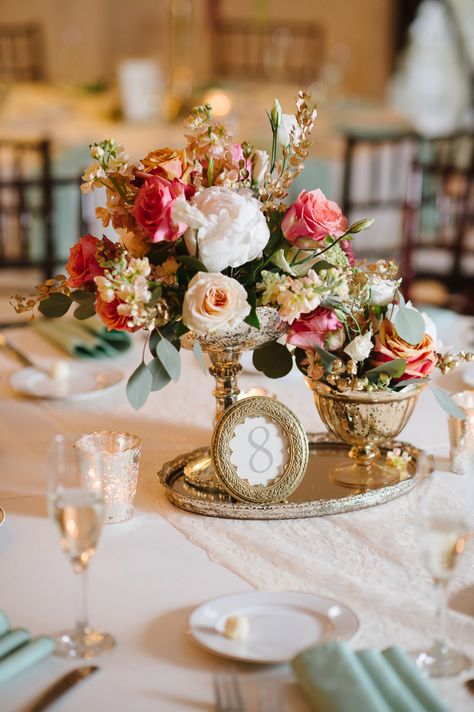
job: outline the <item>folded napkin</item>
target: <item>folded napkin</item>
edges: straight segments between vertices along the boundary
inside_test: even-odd
[[[354,652],[344,643],[331,642],[308,649],[293,659],[293,668],[301,685],[313,704],[313,708],[318,712],[397,712],[449,712],[449,708],[422,677],[413,663],[400,648],[393,647],[381,653],[374,650],[363,650]]]
[[[38,637],[22,645],[5,657],[0,660],[0,685],[8,680],[12,677],[22,672],[34,664],[38,662],[53,652],[55,645],[52,639],[48,637]]]
[[[15,629],[6,633],[0,637],[0,658],[1,658],[31,639],[29,632],[24,629]]]
[[[102,358],[112,358],[129,349],[131,345],[131,338],[129,332],[113,330],[109,332],[97,316],[85,321],[80,321],[73,319],[40,319],[32,323],[34,329],[42,336],[55,344],[74,357],[95,359]]]

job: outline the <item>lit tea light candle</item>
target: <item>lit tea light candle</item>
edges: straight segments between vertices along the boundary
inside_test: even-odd
[[[464,420],[449,415],[448,424],[450,442],[450,466],[452,471],[458,474],[467,474],[474,471],[474,390],[467,390],[454,394],[453,398],[456,404],[461,407],[465,414]]]

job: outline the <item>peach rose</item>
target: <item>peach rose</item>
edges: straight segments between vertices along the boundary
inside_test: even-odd
[[[175,241],[188,229],[186,223],[174,223],[171,217],[171,209],[176,198],[183,194],[187,197],[189,189],[178,180],[169,181],[159,176],[150,176],[145,181],[139,191],[132,211],[132,215],[147,237],[151,238],[152,242]]]
[[[183,308],[183,323],[195,333],[201,335],[205,335],[223,329],[232,329],[241,323],[252,309],[247,301],[247,293],[244,287],[236,280],[219,273],[210,273],[198,272],[190,281],[184,297]]]
[[[157,175],[165,178],[169,180],[180,179],[183,175],[186,164],[186,154],[184,149],[179,151],[169,148],[165,148],[155,150],[149,153],[141,162],[143,166],[143,171],[138,173],[138,175],[148,174],[144,177],[151,175]]]
[[[345,339],[343,325],[339,320],[334,312],[328,309],[321,307],[317,307],[314,311],[300,316],[299,319],[294,321],[288,334],[286,342],[303,349],[313,349],[317,346],[329,350],[336,350],[341,347]]]
[[[404,374],[398,379],[393,380],[400,381],[413,378],[422,378],[430,374],[435,367],[437,360],[434,343],[432,337],[426,333],[418,344],[412,345],[400,338],[391,320],[385,319],[380,326],[380,330],[377,335],[371,363],[373,367],[380,366],[395,359],[401,358],[406,360],[406,368]]]
[[[110,302],[106,302],[98,295],[95,302],[95,309],[97,314],[109,330],[121,330],[131,332],[135,331],[140,327],[129,327],[127,323],[130,319],[129,315],[122,315],[118,313],[118,308],[122,303],[120,300],[116,299]]]
[[[282,231],[288,241],[293,244],[300,238],[310,239],[316,241],[322,240],[327,236],[340,237],[346,232],[348,224],[339,207],[335,202],[327,199],[321,190],[317,189],[309,192],[303,190],[285,214],[281,225]]]
[[[89,234],[81,237],[78,243],[70,249],[70,256],[66,266],[66,270],[69,275],[67,282],[69,286],[76,289],[85,286],[94,282],[94,278],[103,274],[104,271],[97,261],[97,248],[101,240]],[[114,246],[109,239],[103,238],[109,245]]]

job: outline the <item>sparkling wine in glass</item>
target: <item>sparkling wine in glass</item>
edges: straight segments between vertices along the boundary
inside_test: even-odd
[[[80,446],[78,438],[72,436],[58,435],[52,439],[49,454],[49,475],[48,498],[50,515],[58,530],[62,549],[66,554],[78,579],[77,621],[73,629],[63,631],[56,636],[57,653],[68,658],[77,658],[88,659],[114,648],[115,642],[111,635],[93,629],[88,625],[87,606],[87,569],[96,549],[102,525],[103,513],[103,500],[101,460],[98,452]]]
[[[418,511],[418,539],[422,562],[431,576],[436,595],[436,618],[437,634],[429,649],[415,652],[417,666],[430,677],[444,677],[456,675],[470,667],[471,662],[467,656],[449,645],[446,628],[447,618],[447,587],[465,549],[469,537],[468,510],[472,480],[447,472],[434,471],[432,458],[422,456],[419,461],[417,477]]]

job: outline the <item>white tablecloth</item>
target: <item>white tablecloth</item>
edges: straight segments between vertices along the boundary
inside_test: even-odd
[[[431,634],[434,605],[428,578],[418,559],[413,525],[415,513],[412,495],[378,507],[351,514],[289,522],[243,522],[203,518],[175,510],[164,498],[154,474],[162,463],[209,440],[212,415],[211,380],[200,373],[190,354],[185,354],[182,380],[153,395],[143,410],[134,414],[122,389],[97,398],[65,404],[24,399],[13,395],[6,377],[18,366],[6,355],[0,354],[1,383],[0,398],[0,502],[8,516],[0,531],[0,607],[6,611],[15,626],[25,626],[35,634],[54,631],[71,624],[74,613],[74,578],[46,513],[44,494],[47,476],[46,448],[49,437],[57,431],[126,430],[135,432],[144,440],[136,512],[129,523],[105,527],[90,573],[91,621],[116,635],[118,648],[98,661],[102,671],[76,689],[63,703],[64,710],[164,711],[213,710],[211,673],[226,668],[226,663],[201,650],[186,638],[186,620],[192,608],[211,597],[253,587],[270,590],[302,590],[331,595],[349,604],[361,618],[361,628],[353,642],[354,646],[398,644],[408,649],[425,644]],[[467,553],[452,586],[450,630],[457,644],[474,658],[473,551]],[[53,656],[0,688],[0,710],[15,712],[72,665]],[[437,445],[439,453],[448,452],[446,418],[427,391],[402,436],[420,446]],[[240,383],[244,389],[261,383],[274,392],[299,414],[307,430],[321,430],[308,389],[293,375],[273,383],[255,375],[243,375]],[[243,665],[239,667],[251,711],[258,708],[251,701],[259,677],[273,675],[282,679],[289,710],[303,712],[308,709],[286,666],[261,669]],[[473,708],[460,678],[436,683],[457,712]],[[39,359],[55,352],[36,335],[20,328],[11,336]],[[449,329],[453,340],[467,333],[467,323],[459,321]],[[444,386],[453,390],[462,388],[459,372],[444,379]],[[129,373],[136,353],[113,363]]]

